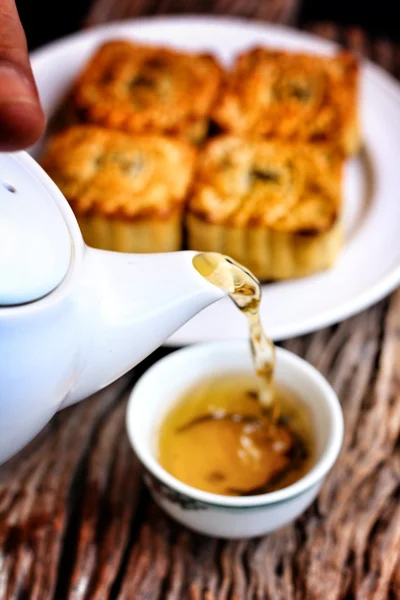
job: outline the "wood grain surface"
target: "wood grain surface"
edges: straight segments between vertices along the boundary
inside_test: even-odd
[[[85,22],[86,26],[90,26],[115,20],[145,16],[185,13],[227,15],[259,19],[279,23],[294,24],[298,13],[299,0],[95,0]]]
[[[59,413],[31,445],[0,470],[0,600],[11,600],[202,599],[208,600],[243,599],[294,600],[395,600],[400,599],[400,290],[376,306],[336,326],[286,342],[284,346],[310,361],[325,375],[337,391],[343,407],[346,425],[344,447],[315,504],[294,524],[263,538],[249,541],[227,542],[194,535],[167,518],[154,504],[142,484],[140,470],[126,436],[124,422],[127,395],[135,379],[167,350],[160,350],[132,372],[96,396]],[[343,30],[330,23],[313,25],[311,29],[326,37],[340,41],[369,56],[394,73],[399,74],[400,51],[387,40],[372,40],[360,29]],[[179,2],[159,1],[96,0],[86,22],[91,25],[114,18],[179,9]],[[279,21],[285,12],[284,2],[219,1],[215,4],[217,12],[240,13],[264,18],[278,13]],[[267,4],[276,9],[277,13],[267,12]]]

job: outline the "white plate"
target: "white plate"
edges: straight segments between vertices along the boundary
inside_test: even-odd
[[[365,153],[348,165],[345,183],[345,215],[346,245],[335,267],[328,272],[304,279],[265,285],[261,310],[263,322],[269,335],[276,340],[306,333],[339,321],[367,307],[383,297],[400,283],[400,86],[380,68],[366,62],[362,70],[360,102]],[[222,18],[177,17],[144,19],[114,24],[79,33],[49,45],[34,53],[32,59],[34,71],[45,111],[50,116],[69,88],[74,78],[99,43],[105,39],[122,37],[151,42],[162,42],[182,49],[210,51],[216,54],[225,64],[229,64],[237,53],[255,44],[262,44],[284,49],[329,54],[335,50],[335,45],[306,34],[280,27]],[[170,343],[180,345],[208,340],[241,338],[247,335],[244,319],[227,299],[219,302],[194,318],[171,338]]]

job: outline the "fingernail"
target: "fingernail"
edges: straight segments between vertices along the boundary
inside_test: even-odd
[[[0,65],[0,104],[10,104],[18,102],[33,103],[37,102],[32,84],[28,78],[11,65]]]

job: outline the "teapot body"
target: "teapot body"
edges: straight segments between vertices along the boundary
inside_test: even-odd
[[[80,359],[78,322],[76,316],[76,307],[71,294],[61,294],[52,295],[38,303],[0,311],[0,464],[13,455],[29,442],[46,424],[60,407],[78,377]]]
[[[193,268],[192,261],[195,252],[181,252],[153,255],[133,255],[95,250],[84,245],[83,240],[78,238],[75,248],[74,261],[66,278],[54,292],[38,301],[18,306],[0,308],[0,464],[24,447],[46,424],[59,409],[82,399],[103,388],[133,367],[158,347],[177,329],[202,309],[224,296],[223,292],[208,282]]]

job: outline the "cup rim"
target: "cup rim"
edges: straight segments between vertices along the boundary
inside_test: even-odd
[[[126,412],[126,428],[130,442],[139,460],[152,476],[167,487],[180,494],[203,504],[226,508],[243,508],[256,507],[277,504],[300,495],[321,481],[332,467],[341,449],[344,427],[342,410],[336,394],[333,389],[322,374],[308,362],[291,352],[279,347],[275,348],[277,361],[283,361],[306,374],[319,388],[330,413],[332,421],[332,429],[324,451],[310,470],[298,481],[280,490],[254,496],[244,496],[236,497],[217,494],[197,489],[180,481],[164,469],[153,455],[147,444],[138,442],[134,433],[133,416],[137,399],[158,375],[159,366],[179,361],[190,352],[195,359],[196,354],[208,348],[212,351],[224,352],[224,347],[231,351],[242,352],[244,348],[248,348],[247,341],[239,340],[235,342],[216,341],[200,343],[185,347],[173,352],[155,363],[138,379],[130,394]]]

